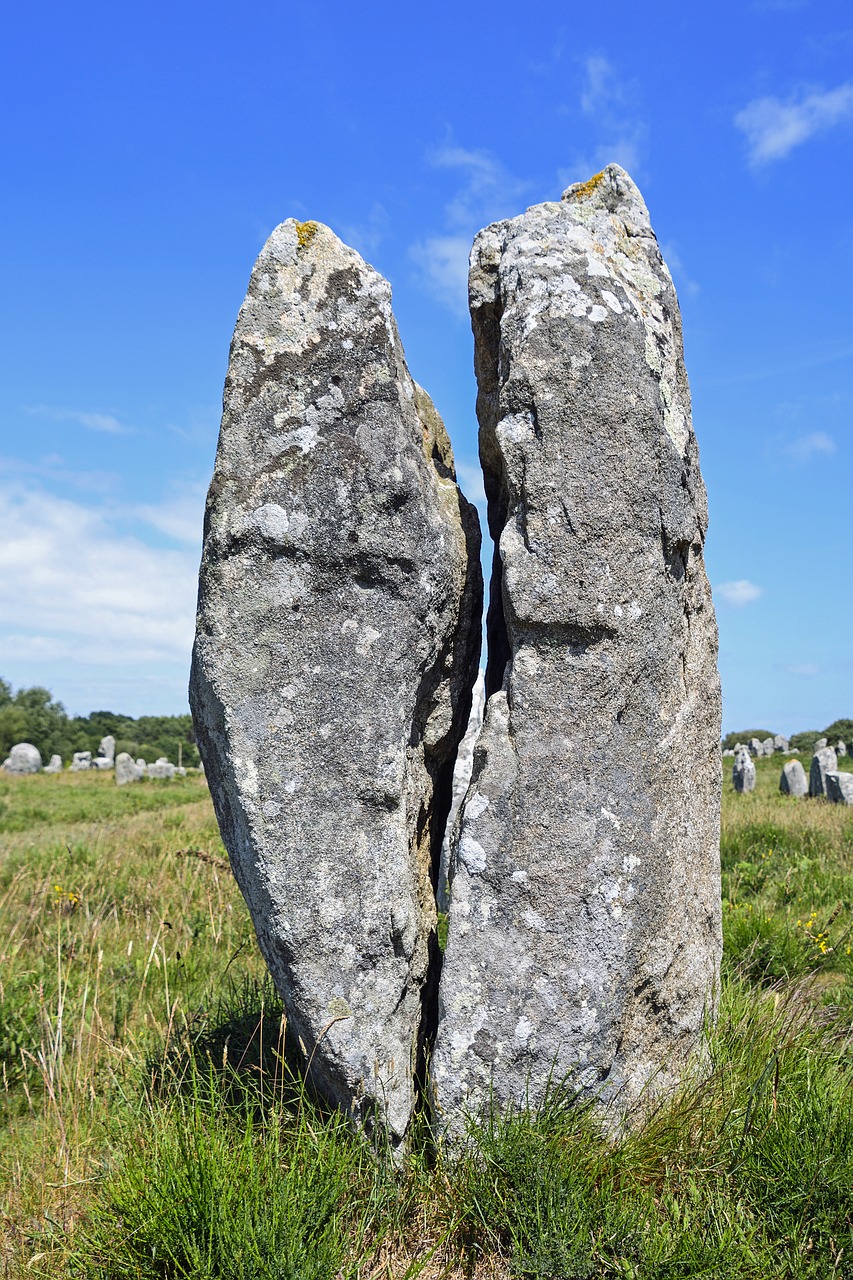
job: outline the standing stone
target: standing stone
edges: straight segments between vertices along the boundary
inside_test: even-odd
[[[115,762],[115,748],[116,744],[115,739],[112,735],[107,735],[100,740],[98,752],[98,756],[107,760],[112,764]]]
[[[48,765],[44,767],[43,772],[53,774],[62,772],[62,760],[61,756],[57,754],[53,754]]]
[[[161,757],[156,761],[148,765],[146,771],[148,777],[156,779],[170,779],[174,777],[176,773],[176,766],[169,761],[166,757]]]
[[[742,793],[752,792],[755,788],[756,776],[755,765],[747,749],[743,749],[736,754],[735,761],[732,771],[732,783],[735,791]]]
[[[845,743],[840,739],[836,744],[835,748],[837,757],[842,757],[847,755],[847,747]]]
[[[90,751],[75,752],[72,758],[72,762],[70,768],[71,771],[86,771],[92,768],[92,756]]]
[[[760,757],[762,754],[762,746],[760,740],[754,737],[749,739],[748,748],[750,755],[754,757]]]
[[[823,737],[816,740],[813,749],[816,752],[828,746],[827,737]]]
[[[774,739],[774,750],[780,752],[787,752],[789,749],[789,740],[782,735],[776,735]]]
[[[825,746],[816,750],[811,761],[809,780],[809,795],[815,798],[826,794],[825,776],[828,771],[837,772],[837,757],[833,748]]]
[[[386,1129],[393,1145],[406,1134],[435,1017],[435,983],[428,983],[431,960],[437,961],[435,893],[444,823],[450,806],[454,756],[468,719],[479,654],[482,590],[477,517],[456,486],[451,444],[435,408],[407,371],[386,281],[323,225],[289,220],[274,231],[257,261],[233,337],[217,457],[207,505],[197,627],[190,692],[195,727],[224,842],[293,1030],[305,1051],[314,1085],[368,1131]]]
[[[719,834],[721,775],[717,628],[702,557],[707,515],[683,359],[678,302],[639,192],[622,169],[612,165],[591,181],[480,233],[472,251],[469,290],[475,341],[480,447],[495,555],[488,626],[487,706],[451,873],[449,936],[441,979],[440,1022],[432,1065],[438,1121],[459,1130],[461,1108],[540,1102],[550,1079],[628,1106],[651,1080],[654,1091],[669,1088],[701,1038],[704,1015],[713,999],[721,948]]]
[[[827,771],[825,777],[826,795],[830,802],[853,806],[853,773]]]
[[[41,771],[42,765],[41,755],[36,747],[29,743],[21,743],[13,746],[8,757],[3,763],[3,767],[6,772],[12,774],[29,774]]]
[[[448,876],[452,842],[462,804],[472,776],[474,751],[482,726],[485,704],[485,673],[481,671],[474,686],[471,710],[466,730],[458,749],[453,775],[452,800],[442,845],[437,894],[437,903],[440,910],[446,912],[449,904]]]
[[[774,738],[768,737],[762,742],[762,755],[766,757],[770,757],[774,754],[775,746]]]
[[[116,784],[120,786],[140,780],[145,776],[145,770],[144,761],[140,766],[127,752],[121,752],[115,759],[115,776]]]
[[[789,760],[783,767],[779,788],[781,793],[799,797],[808,795],[808,780],[803,765],[797,760]]]

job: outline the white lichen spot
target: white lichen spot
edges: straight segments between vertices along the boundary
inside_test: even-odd
[[[522,1016],[516,1024],[514,1031],[514,1039],[520,1045],[525,1046],[529,1040],[534,1028],[533,1025],[526,1016]]]
[[[641,859],[637,856],[633,854],[624,855],[622,864],[623,870],[626,874],[630,874],[641,864]]]
[[[609,290],[602,290],[601,293],[602,298],[610,309],[617,314],[622,314],[623,309],[621,304],[615,295]]]
[[[638,601],[634,600],[629,603],[628,608],[628,616],[630,620],[637,621],[642,615],[642,610]]]
[[[467,830],[463,830],[458,849],[459,858],[469,872],[473,874],[481,873],[487,868],[487,855],[485,850],[471,835]]]
[[[600,811],[602,817],[611,822],[616,830],[621,830],[621,823],[617,815],[608,809],[603,807],[602,807]]]
[[[623,615],[623,611],[620,605],[614,605],[613,612],[617,618],[621,618]]]
[[[608,311],[606,307],[599,304],[594,304],[591,309],[589,314],[589,318],[592,323],[601,323],[608,318]]]
[[[368,625],[361,629],[360,637],[356,645],[356,652],[361,656],[366,656],[377,640],[381,638],[381,633]]]
[[[464,813],[466,822],[469,820],[474,820],[480,817],[490,805],[489,797],[480,792],[474,792],[472,796],[466,801]]]

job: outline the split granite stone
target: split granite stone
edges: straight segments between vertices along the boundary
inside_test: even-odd
[[[435,1015],[436,881],[456,748],[466,728],[479,655],[482,600],[478,518],[456,484],[450,440],[431,401],[409,375],[392,310],[389,283],[323,225],[289,220],[273,231],[255,266],[232,341],[216,464],[207,504],[190,696],[197,737],[223,837],[268,965],[285,1003],[290,1028],[302,1046],[314,1085],[367,1131],[385,1130],[393,1146],[404,1140]]]
[[[826,772],[837,772],[837,757],[834,749],[825,745],[815,750],[811,761],[809,779],[809,796],[818,797],[826,794]]]
[[[808,794],[808,779],[801,761],[795,760],[790,760],[785,763],[781,775],[779,789],[784,794],[795,796],[804,796]]]
[[[624,170],[612,165],[590,181],[478,234],[471,256],[469,293],[475,343],[480,445],[491,530],[496,546],[488,623],[487,706],[451,869],[449,933],[441,979],[439,1027],[431,1065],[438,1125],[458,1130],[462,1109],[540,1102],[550,1083],[566,1082],[620,1111],[644,1093],[671,1088],[700,1042],[704,1015],[714,1002],[721,948],[719,841],[721,773],[717,628],[702,555],[708,514],[690,410],[677,299],[639,192]]]

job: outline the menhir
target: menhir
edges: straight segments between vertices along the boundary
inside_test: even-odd
[[[273,232],[255,266],[232,342],[217,456],[208,498],[190,696],[198,740],[222,834],[270,970],[285,1003],[289,1027],[304,1050],[314,1087],[366,1129],[385,1132],[398,1145],[409,1124],[434,1012],[435,882],[456,746],[465,729],[479,654],[482,597],[478,518],[457,487],[449,439],[430,399],[408,375],[386,281],[322,224],[286,221]]]
[[[495,554],[488,628],[487,708],[451,871],[449,938],[440,985],[440,1019],[431,1072],[439,1124],[458,1128],[463,1109],[540,1103],[550,1087],[566,1086],[623,1112],[646,1091],[671,1088],[701,1037],[704,1013],[713,1008],[721,947],[719,840],[721,777],[717,630],[703,558],[707,513],[684,365],[678,301],[640,193],[623,170],[613,165],[590,181],[479,234],[472,253],[469,286],[475,345],[481,453]]]

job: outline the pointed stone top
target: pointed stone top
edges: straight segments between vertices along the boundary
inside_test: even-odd
[[[590,210],[601,211],[616,215],[629,227],[635,228],[634,233],[651,233],[651,225],[648,210],[639,189],[625,170],[612,163],[586,181],[573,184],[564,191],[561,198],[563,202],[582,203]]]

